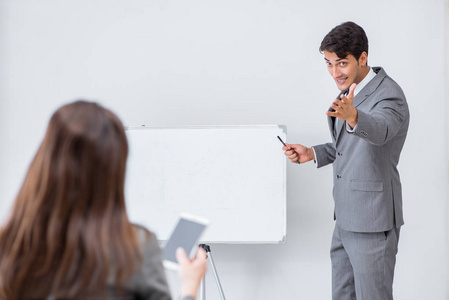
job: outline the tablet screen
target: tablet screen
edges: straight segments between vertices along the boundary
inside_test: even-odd
[[[172,234],[166,244],[163,251],[164,259],[164,265],[166,261],[167,262],[177,264],[176,253],[177,248],[182,247],[185,251],[189,257],[194,254],[192,250],[197,248],[199,239],[201,235],[206,227],[206,222],[201,221],[197,219],[191,218],[187,218],[184,216],[179,219],[179,220]]]

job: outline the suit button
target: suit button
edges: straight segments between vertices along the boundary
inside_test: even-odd
[[[342,178],[340,177],[342,176],[337,174],[336,177],[338,179]]]

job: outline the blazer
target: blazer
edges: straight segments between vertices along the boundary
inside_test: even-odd
[[[358,121],[353,133],[348,132],[345,128],[345,122],[340,122],[336,126],[335,117],[327,117],[333,142],[314,146],[317,168],[333,163],[333,196],[335,204],[334,217],[338,226],[344,230],[356,232],[379,232],[386,231],[404,224],[403,217],[401,183],[397,167],[409,126],[409,111],[405,96],[399,85],[389,77],[381,67],[373,67],[376,76],[354,97],[354,105],[358,112]]]
[[[86,300],[99,300],[103,299],[112,300],[172,300],[169,287],[166,279],[165,272],[162,261],[162,252],[155,234],[149,231],[144,226],[134,225],[134,229],[136,233],[143,258],[141,265],[137,266],[131,276],[124,282],[120,288],[115,287],[115,279],[113,275],[109,276],[105,293],[105,297],[87,297]],[[180,300],[195,300],[189,296],[185,296]],[[56,300],[51,295],[46,300]],[[111,262],[111,269],[115,269],[114,262]]]
[[[123,285],[120,291],[113,284],[113,277],[109,278],[109,285],[106,294],[108,300],[172,300],[162,261],[162,252],[155,234],[149,231],[142,226],[134,225],[143,256],[143,260],[141,265],[137,267],[132,275]],[[189,296],[185,296],[180,300],[195,300]]]

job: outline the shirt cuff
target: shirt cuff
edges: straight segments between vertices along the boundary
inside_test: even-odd
[[[316,153],[314,147],[311,147],[313,151],[315,159],[313,160],[315,164],[317,163],[316,158],[317,158]]]
[[[357,123],[356,126],[353,128],[352,129],[346,121],[345,124],[347,132],[352,133],[354,133],[356,131]]]

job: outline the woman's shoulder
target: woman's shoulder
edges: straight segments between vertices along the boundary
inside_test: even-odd
[[[142,245],[154,242],[157,242],[157,238],[156,235],[145,227],[141,225],[137,224],[132,224],[134,231],[136,234],[137,239],[140,245],[141,244]]]

